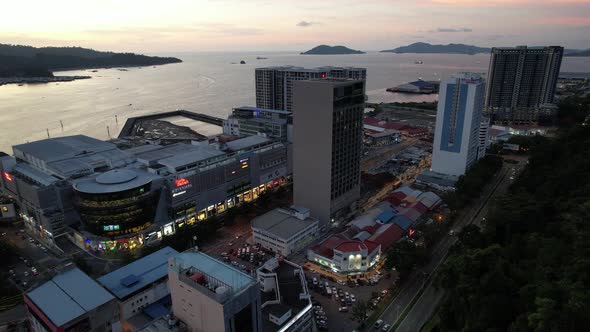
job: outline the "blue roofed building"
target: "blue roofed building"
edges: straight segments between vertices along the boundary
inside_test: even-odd
[[[70,266],[65,271],[59,272],[56,276],[25,294],[24,300],[32,330],[37,332],[54,331],[80,331],[99,332],[116,330],[120,326],[118,307],[114,296],[78,268]]]
[[[388,208],[385,210],[376,217],[376,221],[380,223],[385,224],[390,223],[397,214],[395,210],[392,208]]]
[[[404,232],[408,230],[410,227],[412,223],[412,221],[407,217],[403,215],[399,215],[393,218],[393,223],[397,225],[402,229],[404,230]]]
[[[168,260],[179,253],[172,248],[166,247],[116,270],[97,279],[118,301],[121,321],[124,331],[136,331],[144,327],[152,321],[170,313],[170,292],[167,284],[168,274]]]

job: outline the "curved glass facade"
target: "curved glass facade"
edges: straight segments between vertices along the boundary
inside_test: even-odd
[[[75,201],[76,208],[87,231],[96,235],[107,237],[115,237],[123,235],[135,233],[147,228],[153,223],[155,214],[157,199],[156,192],[150,192],[151,182],[142,186],[124,191],[108,193],[87,193],[75,191],[76,198]]]

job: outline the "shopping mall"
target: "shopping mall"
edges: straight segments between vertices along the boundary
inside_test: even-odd
[[[287,154],[288,144],[259,136],[217,138],[213,141],[196,142],[165,145],[132,142],[121,139],[107,142],[81,135],[42,140],[13,146],[13,156],[0,156],[0,191],[15,200],[26,226],[44,240],[48,245],[57,244],[60,237],[67,237],[77,245],[87,250],[110,251],[136,248],[174,233],[179,229],[219,214],[243,202],[254,200],[263,192],[284,184],[289,180],[291,172]]]

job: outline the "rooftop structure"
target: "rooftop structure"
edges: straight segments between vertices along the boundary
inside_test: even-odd
[[[311,310],[312,306],[309,292],[307,286],[304,272],[301,267],[286,260],[280,259],[272,258],[257,270],[257,279],[261,286],[262,312],[263,317],[264,331],[294,332],[299,331],[312,331]]]
[[[252,227],[258,229],[264,230],[269,233],[283,239],[288,239],[304,230],[308,228],[313,224],[317,224],[317,220],[309,216],[309,209],[302,209],[298,210],[293,208],[288,209],[284,208],[277,208],[257,217],[252,220]]]
[[[227,120],[224,120],[223,127],[224,134],[240,136],[245,135],[259,135],[283,141],[291,141],[290,132],[292,129],[292,120],[291,113],[283,110],[276,110],[260,108],[248,106],[243,106],[238,108],[234,108]]]
[[[101,284],[120,300],[124,300],[154,283],[159,280],[168,276],[168,260],[172,257],[179,253],[171,247],[166,247],[137,260],[97,279],[97,281]]]
[[[118,312],[114,303],[114,297],[86,274],[77,268],[71,268],[25,294],[25,302],[30,313],[33,326],[40,324],[60,328],[81,324],[88,326],[87,331],[93,331],[99,326],[91,326],[99,320],[103,323],[115,323],[118,319]],[[107,318],[98,319],[101,314],[94,311],[104,307],[110,303],[114,304]],[[92,315],[97,320],[87,318]],[[88,320],[91,322],[83,322]]]
[[[171,294],[173,314],[187,326],[188,330],[197,331],[232,331],[237,330],[237,326],[244,330],[261,331],[260,302],[260,289],[255,279],[239,270],[207,255],[195,249],[191,249],[177,255],[169,260],[169,285]]]

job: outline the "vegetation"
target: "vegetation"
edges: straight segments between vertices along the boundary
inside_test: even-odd
[[[456,185],[456,190],[446,194],[443,200],[452,210],[457,210],[465,206],[480,196],[482,187],[487,183],[502,166],[502,158],[488,155],[476,163],[465,175],[460,177]]]
[[[99,52],[94,50],[77,47],[52,47],[36,48],[29,46],[0,44],[0,77],[9,77],[13,76],[32,77],[36,76],[47,77],[53,77],[51,70],[64,69],[87,68],[95,68],[121,66],[138,66],[159,65],[163,64],[181,62],[181,60],[171,57],[158,57],[141,55],[130,53]]]
[[[576,119],[560,129],[558,137],[532,147],[529,164],[520,177],[512,186],[508,194],[496,200],[488,215],[485,228],[469,227],[460,231],[458,243],[453,247],[449,258],[441,270],[437,282],[449,292],[440,310],[440,329],[444,331],[456,330],[475,331],[583,331],[590,323],[590,229],[588,221],[590,214],[590,128],[579,124],[584,117],[570,108],[572,100],[560,109],[560,118]],[[590,103],[573,107],[588,114]]]
[[[412,108],[419,109],[436,111],[438,106],[438,104],[435,100],[435,102],[396,102],[392,103],[394,106]]]
[[[351,314],[353,320],[361,324],[361,327],[365,321],[367,317],[367,315],[370,309],[366,301],[358,300],[354,306],[352,308]]]
[[[88,263],[82,255],[83,254],[77,254],[72,257],[73,262],[78,268],[84,272],[89,275],[92,275],[94,271],[93,270],[92,265],[91,267]]]
[[[326,55],[349,54],[364,54],[365,52],[357,50],[354,50],[344,46],[335,46],[323,45],[319,45],[305,52],[300,53],[306,55]]]
[[[422,42],[419,42],[404,46],[393,49],[380,51],[382,52],[397,53],[423,53],[446,54],[469,54],[471,55],[479,53],[488,53],[492,50],[489,48],[484,48],[471,45],[459,44],[437,45]]]
[[[8,273],[9,267],[15,263],[18,256],[16,249],[7,243],[2,241],[0,244],[0,257],[3,257],[0,261],[0,311],[2,311],[11,308],[22,301],[22,296],[20,296],[20,292],[9,280],[9,275]]]
[[[415,266],[421,266],[427,262],[429,253],[425,247],[421,246],[417,246],[411,241],[403,241],[395,244],[392,248],[387,251],[386,255],[387,259],[385,265],[388,270],[395,267],[395,269],[399,272],[399,276],[402,281],[406,279],[411,273]]]

